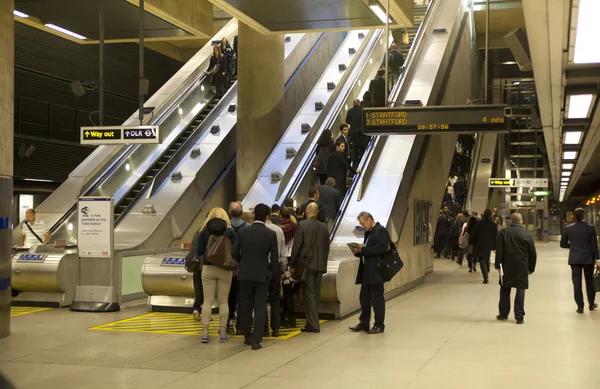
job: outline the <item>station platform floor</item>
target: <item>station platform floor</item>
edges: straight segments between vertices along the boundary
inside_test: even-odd
[[[199,336],[160,333],[116,332],[89,329],[107,323],[148,314],[143,304],[107,314],[79,313],[55,309],[23,314],[12,317],[12,335],[0,341],[0,370],[19,388],[201,388],[345,388],[411,388],[477,388],[600,388],[598,353],[600,346],[600,311],[576,314],[566,250],[553,243],[538,245],[538,264],[536,273],[531,276],[525,303],[525,323],[517,326],[513,320],[497,322],[498,285],[494,282],[483,285],[480,273],[468,273],[467,269],[445,259],[435,259],[435,271],[426,277],[424,284],[389,301],[386,312],[386,333],[379,335],[349,333],[347,327],[357,323],[357,314],[343,320],[323,323],[321,334],[302,334],[283,340],[267,340],[260,351],[252,351],[237,338],[224,343],[213,340],[208,344],[201,344]]]

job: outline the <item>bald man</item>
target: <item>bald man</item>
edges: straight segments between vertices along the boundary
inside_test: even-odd
[[[330,244],[328,228],[322,223],[317,220],[317,216],[319,209],[317,203],[310,203],[306,209],[306,220],[299,223],[295,237],[290,262],[290,269],[302,263],[306,269],[304,278],[300,280],[303,293],[305,304],[305,310],[307,321],[306,327],[301,329],[302,332],[320,333],[320,329],[319,316],[318,317],[321,285],[323,274],[327,272],[327,263]]]
[[[50,232],[48,227],[43,220],[37,220],[36,212],[33,208],[26,211],[26,220],[22,222],[20,240],[20,247],[31,248],[40,245],[46,245],[50,239]]]

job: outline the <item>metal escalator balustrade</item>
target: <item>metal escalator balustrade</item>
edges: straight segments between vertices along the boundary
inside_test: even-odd
[[[118,225],[130,207],[138,201],[142,194],[147,190],[148,186],[153,184],[154,180],[159,173],[184,144],[202,125],[208,116],[223,98],[215,95],[202,109],[198,115],[187,127],[184,131],[182,131],[170,145],[152,165],[146,172],[131,188],[123,198],[115,204],[114,213],[115,225]],[[233,85],[233,83],[226,85],[226,93]]]

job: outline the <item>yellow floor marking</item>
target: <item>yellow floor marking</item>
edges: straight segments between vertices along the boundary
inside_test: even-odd
[[[53,308],[35,307],[15,306],[11,306],[11,311],[10,316],[13,317],[40,312],[50,310]]]
[[[155,312],[96,326],[90,328],[90,330],[141,333],[169,334],[188,335],[200,336],[202,328],[201,322],[193,320],[192,315],[186,314]],[[302,319],[297,321],[298,328],[280,328],[280,337],[268,338],[278,340],[286,340],[301,334],[300,328],[305,325],[306,321]],[[219,319],[218,315],[212,315],[213,320],[209,326],[209,335],[212,337],[218,337],[219,323]],[[230,335],[233,338],[242,338],[242,336]],[[325,323],[325,320],[320,320],[321,324]]]

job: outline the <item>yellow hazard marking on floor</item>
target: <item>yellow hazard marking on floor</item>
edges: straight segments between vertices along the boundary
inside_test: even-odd
[[[53,308],[35,307],[15,306],[11,306],[11,311],[10,316],[13,317],[40,312],[50,310]]]
[[[195,321],[191,314],[154,312],[88,328],[91,330],[142,333],[173,334],[201,336],[202,326],[200,321]],[[301,334],[300,328],[305,326],[306,322],[304,319],[298,319],[296,328],[280,328],[280,337],[268,337],[267,339],[286,340]],[[212,315],[213,320],[210,324],[209,329],[209,336],[214,337],[218,337],[219,326],[219,319],[218,315]],[[230,335],[231,338],[242,338],[243,336]],[[323,324],[327,321],[322,319],[319,323]]]

